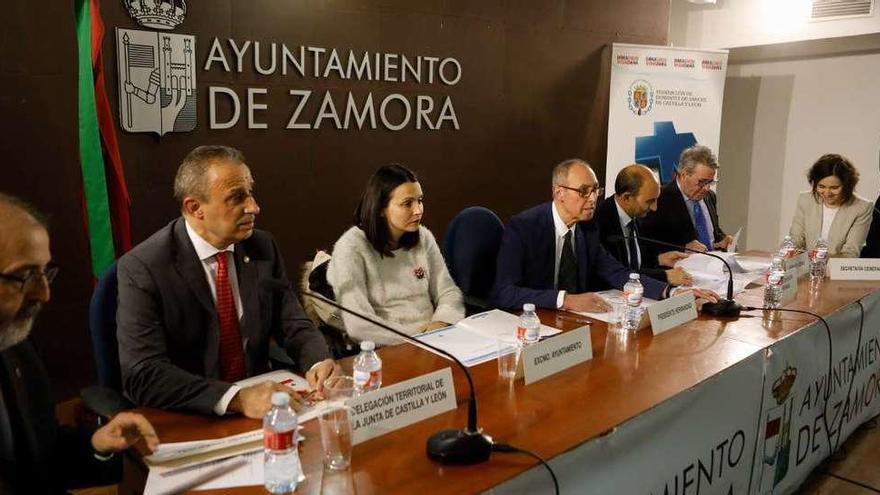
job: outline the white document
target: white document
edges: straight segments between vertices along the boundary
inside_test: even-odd
[[[235,382],[235,384],[242,388],[268,381],[287,385],[297,391],[309,391],[310,387],[306,379],[287,370],[277,370],[259,375]]]
[[[729,253],[737,253],[738,242],[742,231],[742,226],[736,232],[732,238],[732,241],[729,243],[726,251]]]
[[[611,305],[611,300],[616,297],[623,300],[623,291],[616,289],[610,289],[604,291],[596,292],[596,294],[602,298],[605,302]],[[608,323],[610,323],[612,319],[612,315],[610,311],[608,312],[600,313],[582,312],[576,311],[575,313]],[[642,308],[645,309],[658,301],[645,297],[643,297]]]
[[[144,491],[144,495],[154,495],[175,494],[187,490],[197,490],[218,489],[241,486],[263,485],[264,481],[262,449],[254,452],[236,457],[209,462],[182,469],[155,467],[150,468]]]
[[[276,370],[235,382],[240,387],[245,387],[255,385],[267,381],[271,381],[289,386],[298,392],[309,393],[311,389],[306,379],[287,370]],[[297,413],[298,422],[301,424],[316,418],[319,414],[316,405],[308,402]]]
[[[497,309],[470,316],[460,321],[456,324],[416,336],[417,340],[439,348],[453,355],[469,367],[497,358],[498,353],[498,341],[502,341],[506,347],[501,351],[505,353],[516,346],[516,329],[519,322],[518,316]],[[541,324],[540,337],[546,337],[560,333],[560,330]]]
[[[726,297],[729,277],[727,272],[727,268],[721,260],[713,257],[692,253],[689,257],[676,262],[676,267],[681,267],[691,275],[693,280],[693,286],[714,291],[723,297]],[[744,290],[747,285],[762,275],[764,270],[760,269],[763,265],[751,258],[743,257],[744,261],[747,261],[745,265],[740,262],[740,258],[734,254],[720,251],[715,251],[711,253],[721,257],[729,264],[733,274],[733,297]]]

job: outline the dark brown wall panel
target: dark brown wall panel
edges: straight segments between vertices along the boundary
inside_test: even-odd
[[[171,185],[178,162],[195,145],[210,143],[230,144],[245,151],[257,182],[257,197],[263,209],[257,224],[275,233],[292,272],[318,248],[330,247],[347,225],[366,178],[381,164],[398,161],[418,171],[427,197],[426,223],[440,238],[457,210],[476,204],[489,206],[503,218],[549,197],[549,170],[557,161],[574,156],[585,157],[603,176],[607,114],[607,65],[603,65],[603,48],[612,41],[665,44],[669,1],[457,0],[263,0],[247,1],[189,1],[186,21],[173,32],[197,36],[198,128],[189,134],[131,134],[118,130],[132,202],[133,235],[138,242],[177,215],[171,195]],[[5,136],[3,148],[11,158],[2,188],[33,199],[58,219],[53,236],[55,254],[65,266],[51,305],[36,331],[40,340],[58,342],[45,351],[63,397],[93,379],[85,322],[85,306],[91,286],[86,239],[82,233],[76,136],[76,70],[72,12],[35,12],[39,7],[17,0],[2,38],[0,68]],[[314,78],[296,74],[261,76],[248,61],[242,74],[202,70],[214,36],[219,38],[230,55],[226,40],[286,43],[292,49],[301,45],[354,50],[456,58],[462,65],[463,79],[455,86]],[[305,114],[314,117],[324,92],[329,89],[339,105],[350,90],[359,102],[370,92],[376,101],[391,93],[432,95],[438,107],[447,95],[452,98],[462,130],[418,131],[411,128],[401,131],[348,129],[292,130],[283,129],[295,104],[288,89],[314,89]],[[247,87],[268,87],[267,130],[246,130],[246,113],[233,130],[208,130],[208,86],[231,86],[244,101]],[[103,0],[102,11],[108,31],[104,44],[108,94],[116,113],[117,91],[114,27],[139,29],[119,1]],[[24,36],[36,23],[41,26],[41,37]]]

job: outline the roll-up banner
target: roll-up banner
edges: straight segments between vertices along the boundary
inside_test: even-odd
[[[608,143],[605,184],[608,195],[612,194],[616,174],[624,167],[632,163],[639,163],[652,168],[664,184],[671,181],[681,150],[698,143],[708,146],[717,153],[719,144],[722,103],[728,55],[728,50],[703,50],[614,43],[612,49],[612,59],[610,83]]]

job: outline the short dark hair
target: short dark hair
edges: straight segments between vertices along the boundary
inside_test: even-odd
[[[240,164],[246,163],[244,155],[240,150],[229,146],[221,145],[204,145],[195,148],[185,157],[177,171],[174,182],[174,197],[181,206],[185,197],[192,196],[202,201],[207,201],[208,197],[207,184],[205,179],[206,173],[212,163],[219,160]]]
[[[644,182],[644,175],[639,172],[639,167],[635,166],[628,166],[621,169],[615,179],[614,187],[615,189],[615,195],[620,196],[626,193],[637,194]]]
[[[360,228],[364,233],[371,245],[383,256],[394,257],[390,247],[390,230],[383,212],[388,205],[393,191],[401,184],[419,182],[414,172],[399,164],[391,164],[379,167],[369,180],[354,214],[354,225]],[[399,241],[399,246],[406,249],[416,246],[419,241],[419,232],[404,232]]]
[[[859,172],[846,157],[838,154],[825,154],[818,159],[810,168],[807,174],[808,180],[812,188],[813,197],[818,201],[820,200],[817,190],[818,182],[827,177],[834,176],[838,178],[842,185],[842,204],[847,204],[852,201],[854,194],[854,190],[859,180]]]
[[[48,232],[49,228],[49,217],[35,207],[35,206],[28,202],[11,194],[0,192],[0,204],[5,204],[13,208],[20,210],[30,216]]]

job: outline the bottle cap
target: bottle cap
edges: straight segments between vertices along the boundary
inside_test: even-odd
[[[630,273],[629,278],[631,280],[639,280],[640,278],[640,277],[639,273]]]
[[[369,340],[365,340],[360,343],[360,349],[363,351],[373,351],[375,348],[375,344],[374,342]]]
[[[535,311],[535,305],[532,303],[526,303],[523,305],[523,309],[524,311],[533,312]]]
[[[284,392],[274,392],[271,397],[271,401],[273,406],[285,406],[289,405],[290,397],[288,393]]]

